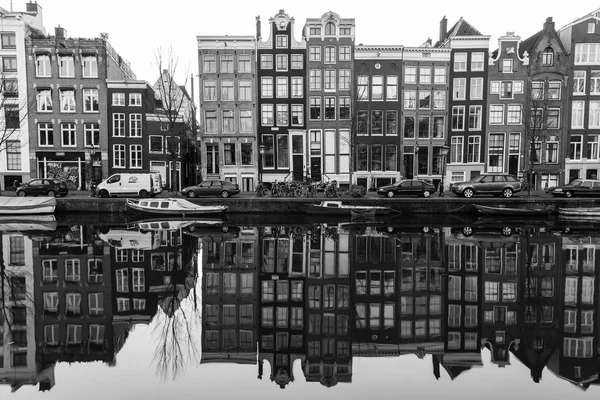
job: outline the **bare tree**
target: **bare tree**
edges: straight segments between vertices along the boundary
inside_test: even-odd
[[[545,81],[532,81],[528,89],[527,102],[523,111],[524,136],[526,148],[525,155],[527,167],[528,195],[531,195],[533,179],[536,165],[542,164],[542,145],[549,139],[552,134],[552,129],[558,128],[559,121],[557,110],[557,104],[550,99],[544,92]]]
[[[160,47],[155,52],[155,64],[160,76],[153,87],[158,105],[157,114],[160,120],[161,128],[167,137],[167,144],[166,149],[174,165],[178,161],[189,162],[192,154],[199,150],[197,139],[195,112],[194,104],[186,89],[189,74],[186,69],[183,85],[178,85],[174,78],[178,71],[178,57],[173,54],[171,46],[165,53]],[[174,191],[178,182],[176,168],[171,168],[171,186]]]
[[[29,139],[26,134],[21,134],[23,130],[21,128],[24,122],[29,117],[29,112],[36,103],[36,99],[34,98],[28,100],[24,93],[19,94],[19,83],[17,78],[9,78],[4,74],[0,75],[1,82],[0,109],[0,152],[11,150],[16,151],[22,148],[28,148]]]
[[[156,365],[158,375],[165,381],[170,379],[174,380],[184,372],[187,366],[196,364],[200,360],[201,352],[198,346],[199,340],[197,333],[201,332],[201,311],[198,306],[199,300],[196,293],[197,275],[197,269],[192,262],[182,269],[177,263],[173,266],[172,275],[172,282],[177,282],[179,277],[185,275],[184,284],[172,284],[170,293],[160,299],[159,304],[160,308],[155,317],[156,324],[153,332],[158,344],[154,352],[154,361]]]

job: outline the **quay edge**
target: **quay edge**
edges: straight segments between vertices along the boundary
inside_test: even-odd
[[[375,198],[371,197],[361,198],[344,197],[340,199],[346,204],[353,205],[362,205],[385,206],[406,214],[428,213],[433,214],[468,213],[475,212],[473,204],[481,204],[489,206],[501,206],[531,208],[545,208],[557,210],[561,207],[600,207],[600,199],[588,198],[575,198],[567,199],[538,196],[530,197],[516,197],[507,199],[501,198],[481,197],[468,199],[455,197],[433,198]],[[321,198],[260,198],[235,197],[226,199],[218,198],[187,199],[197,204],[210,205],[220,204],[229,206],[228,213],[256,214],[265,213],[290,213],[294,214],[305,213],[307,205],[317,203],[327,199]],[[126,198],[68,198],[57,198],[56,213],[130,213],[126,206]]]

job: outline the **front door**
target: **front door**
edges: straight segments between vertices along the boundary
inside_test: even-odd
[[[303,156],[301,155],[293,155],[293,180],[296,181],[302,181],[303,179],[303,168],[304,170]]]
[[[320,157],[312,157],[311,160],[311,175],[312,181],[320,182],[322,180],[321,159]]]

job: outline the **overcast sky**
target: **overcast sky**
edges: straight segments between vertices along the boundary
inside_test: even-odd
[[[52,34],[58,25],[66,29],[68,36],[92,38],[103,32],[109,33],[109,41],[121,56],[130,62],[138,78],[153,83],[159,75],[154,62],[156,49],[160,47],[166,50],[171,46],[179,59],[177,82],[181,84],[192,75],[198,75],[196,35],[256,35],[255,17],[260,15],[264,41],[268,36],[268,20],[282,9],[295,20],[295,38],[301,39],[302,29],[307,18],[318,18],[328,11],[334,11],[344,18],[356,18],[356,44],[420,46],[429,36],[435,41],[439,34],[439,21],[446,15],[449,28],[462,16],[483,34],[491,36],[490,49],[496,48],[498,37],[510,31],[525,39],[541,29],[546,18],[552,16],[558,29],[578,18],[600,8],[600,1],[580,0],[570,2],[553,0],[543,1],[506,0],[498,3],[475,0],[430,0],[426,2],[384,1],[375,3],[366,1],[316,0],[291,1],[205,0],[200,1],[184,0],[154,1],[130,0],[36,0],[43,8],[45,28]],[[25,0],[0,0],[2,8],[25,11]]]

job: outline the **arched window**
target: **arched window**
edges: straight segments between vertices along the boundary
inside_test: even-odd
[[[554,57],[554,52],[552,48],[548,47],[544,49],[542,56],[542,61],[543,65],[547,66],[551,66],[553,65]]]
[[[330,22],[326,24],[325,29],[325,35],[334,35],[336,34],[336,30],[335,25],[331,22]]]

